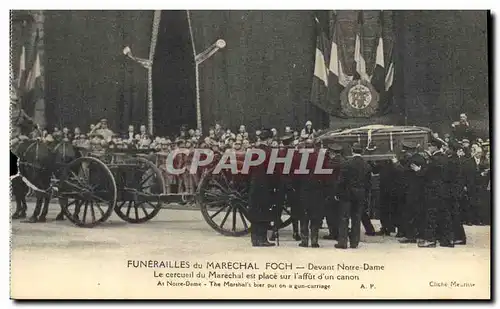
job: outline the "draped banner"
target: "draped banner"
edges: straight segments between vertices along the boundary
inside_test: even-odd
[[[315,20],[317,31],[314,77],[312,83],[311,99],[312,103],[332,115],[345,118],[360,117],[368,117],[385,112],[391,100],[390,92],[394,78],[394,67],[392,59],[393,41],[394,34],[391,27],[387,27],[385,24],[388,19],[392,19],[391,11],[333,11],[325,12],[316,12]],[[389,21],[389,26],[393,23]]]

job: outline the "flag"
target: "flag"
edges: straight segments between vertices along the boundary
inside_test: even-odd
[[[23,108],[28,115],[34,118],[35,122],[39,123],[43,123],[43,117],[37,114],[37,110],[43,102],[44,96],[43,88],[43,84],[41,80],[41,69],[40,56],[38,51],[36,51],[35,62],[34,60],[33,65],[27,76],[25,87],[22,98],[22,104]]]
[[[37,51],[35,61],[33,65],[33,67],[30,71],[27,78],[26,85],[26,91],[29,92],[35,89],[37,82],[41,75],[40,66],[40,59],[39,54]]]
[[[383,21],[381,13],[379,21],[378,41],[375,58],[375,67],[372,76],[369,78],[376,91],[380,94],[385,91],[385,85],[386,69],[384,56],[384,52],[383,27],[382,23]]]
[[[393,84],[394,78],[394,64],[395,63],[391,62],[387,73],[385,77],[385,91],[389,91],[391,88]]]
[[[362,11],[360,11],[358,15],[358,28],[355,39],[355,45],[354,58],[356,67],[355,72],[359,75],[359,79],[365,80],[369,80],[369,78],[366,69],[366,63],[363,54],[364,49],[363,48],[363,32],[362,30],[363,26],[363,22]]]
[[[329,76],[330,74],[328,64],[327,66],[328,61],[326,56],[329,52],[329,42],[328,31],[326,25],[328,21],[324,19],[324,15],[317,14],[315,17],[316,29],[317,33],[315,54],[314,72],[311,93],[311,102],[326,112],[331,112],[332,106],[329,101]]]
[[[388,46],[383,30],[383,16],[381,12],[379,21],[374,29],[370,29],[370,33],[376,33],[375,63],[371,62],[370,66],[375,66],[368,76],[367,65],[364,55],[363,40],[363,27],[369,24],[364,25],[363,12],[357,14],[350,13],[350,16],[357,15],[349,20],[345,19],[348,14],[342,16],[338,19],[335,13],[329,15],[326,21],[321,20],[321,15],[316,15],[317,36],[316,41],[314,74],[311,95],[311,102],[315,105],[331,115],[343,118],[361,117],[365,118],[381,112],[385,113],[387,107],[392,102],[391,95],[387,93],[392,86],[394,79],[394,63],[385,59],[388,51],[392,60],[392,46]],[[350,38],[345,37],[342,22],[354,24],[356,28],[352,33]],[[354,67],[349,76],[346,72],[345,63],[353,63]],[[343,46],[349,41],[354,43],[354,50]],[[329,23],[329,27],[324,25]]]
[[[22,49],[19,64],[19,71],[17,83],[18,88],[20,88],[22,83],[23,74],[24,74],[26,67],[25,59],[26,60],[25,46],[23,44]]]

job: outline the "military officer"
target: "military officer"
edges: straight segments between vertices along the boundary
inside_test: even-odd
[[[272,134],[270,130],[261,130],[261,136],[262,142],[257,147],[265,152],[266,158],[263,163],[258,166],[253,167],[250,171],[249,205],[249,219],[251,222],[251,238],[252,246],[257,247],[266,247],[273,246],[276,244],[269,242],[267,236],[267,231],[271,221],[274,219],[271,209],[273,188],[271,176],[267,174],[267,168],[271,150],[269,146],[272,138]]]
[[[337,240],[338,236],[339,210],[339,201],[337,192],[338,188],[337,187],[340,171],[340,167],[345,163],[346,159],[343,155],[343,147],[339,144],[328,145],[328,151],[327,168],[333,169],[333,173],[325,180],[325,199],[326,197],[325,213],[329,234],[324,236],[323,239],[332,240]]]
[[[362,146],[358,143],[352,144],[352,157],[341,167],[338,192],[340,201],[340,216],[338,242],[335,247],[341,249],[346,249],[349,240],[351,248],[357,248],[360,240],[361,217],[365,210],[366,197],[366,193],[370,186],[371,167],[362,157]],[[348,233],[349,220],[351,220],[351,232]]]
[[[297,241],[301,240],[299,232],[297,211],[300,207],[299,202],[299,196],[298,192],[299,188],[296,179],[293,174],[294,168],[290,168],[289,172],[283,170],[284,164],[278,164],[275,169],[278,177],[273,178],[278,181],[277,196],[277,207],[281,207],[286,204],[290,208],[291,212],[293,239]],[[281,158],[284,158],[290,149],[293,149],[293,134],[289,133],[281,138],[281,145],[277,155]],[[273,240],[277,237],[275,231],[270,239]],[[277,211],[280,213],[281,209]]]
[[[324,206],[325,202],[324,195],[324,175],[315,175],[315,169],[320,149],[315,147],[313,139],[307,139],[304,146],[312,150],[308,157],[307,166],[308,174],[302,175],[300,177],[300,202],[303,212],[300,220],[301,242],[298,246],[305,247],[309,247],[309,235],[311,242],[311,247],[316,248],[320,247],[318,242],[319,236],[319,232],[324,216]]]

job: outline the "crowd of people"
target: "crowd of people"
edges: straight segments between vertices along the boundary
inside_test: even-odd
[[[96,125],[91,125],[86,133],[79,128],[69,129],[35,130],[29,138],[39,138],[49,143],[70,142],[80,148],[148,149],[157,153],[157,165],[163,170],[167,193],[178,192],[192,194],[197,189],[198,176],[187,172],[183,175],[168,175],[166,166],[167,162],[161,157],[176,149],[208,148],[216,152],[223,152],[229,149],[240,151],[256,147],[265,149],[278,148],[296,149],[300,147],[327,148],[327,165],[334,166],[337,172],[330,178],[306,177],[292,178],[284,176],[270,180],[257,172],[251,173],[250,209],[258,209],[252,219],[252,245],[257,246],[273,246],[265,234],[273,219],[263,214],[262,207],[270,210],[268,203],[276,203],[276,198],[265,194],[263,190],[279,191],[278,198],[286,198],[292,208],[294,239],[301,241],[300,246],[309,246],[318,247],[318,231],[325,218],[328,226],[329,234],[324,236],[325,240],[335,239],[339,241],[337,247],[346,249],[349,238],[351,248],[356,248],[359,242],[360,226],[362,222],[367,235],[395,235],[403,243],[418,243],[420,247],[434,247],[438,239],[441,246],[450,246],[467,243],[463,225],[489,225],[490,217],[490,156],[489,139],[478,138],[471,128],[465,114],[460,114],[460,120],[452,124],[449,132],[440,136],[434,132],[428,146],[405,142],[400,154],[391,161],[364,162],[360,145],[352,145],[349,160],[344,155],[346,150],[339,145],[320,145],[315,140],[322,130],[315,130],[309,120],[300,131],[287,126],[280,133],[277,128],[257,130],[251,133],[242,124],[236,132],[217,123],[205,135],[199,130],[182,126],[175,137],[149,136],[146,126],[142,125],[137,133],[135,126],[129,126],[127,132],[118,135],[109,128],[105,118]],[[381,230],[376,232],[371,223],[366,207],[376,194],[367,194],[378,191],[376,202],[371,208],[377,208],[381,222]],[[183,162],[173,161],[178,165],[190,165],[190,156],[185,156]],[[378,190],[373,190],[376,182]]]
[[[350,158],[346,158],[341,145],[329,145],[326,165],[336,171],[326,177],[319,177],[313,174],[296,177],[269,175],[264,174],[265,167],[252,175],[250,201],[253,246],[274,246],[266,236],[267,227],[273,219],[268,211],[277,198],[272,192],[282,192],[281,196],[290,194],[292,205],[292,216],[300,221],[300,235],[294,225],[294,238],[301,241],[299,247],[319,247],[319,229],[325,216],[330,233],[323,238],[339,241],[334,247],[342,249],[357,248],[360,240],[360,227],[362,223],[368,236],[382,235],[398,237],[403,244],[417,244],[421,248],[448,247],[467,244],[464,224],[490,225],[490,154],[489,141],[474,136],[465,114],[461,114],[460,121],[453,123],[450,132],[441,136],[433,133],[427,146],[404,140],[400,153],[390,161],[366,162],[363,158],[363,148],[357,142],[350,146],[352,152]],[[373,175],[378,175],[380,196],[379,202],[381,229],[376,233],[365,211],[373,185]],[[312,164],[317,158],[317,152],[309,157]],[[306,147],[316,148],[311,142]],[[268,136],[270,145],[273,137]]]

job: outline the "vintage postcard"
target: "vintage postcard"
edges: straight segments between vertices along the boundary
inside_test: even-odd
[[[12,299],[491,299],[491,208],[489,61],[488,57],[490,11],[332,10],[12,10],[10,16],[10,152],[17,169],[11,170],[11,246],[10,295]]]

